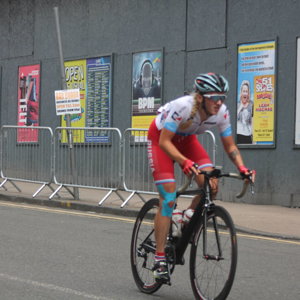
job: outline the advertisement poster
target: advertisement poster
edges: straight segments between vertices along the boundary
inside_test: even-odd
[[[132,128],[148,129],[151,122],[154,118],[158,109],[161,105],[162,91],[162,51],[151,51],[147,52],[133,53],[132,84]],[[142,136],[140,141],[145,141],[147,138]],[[136,140],[138,139],[138,135],[136,135]]]
[[[95,58],[85,59],[65,62],[65,74],[67,86],[68,89],[80,89],[80,94],[81,112],[76,114],[71,114],[71,127],[111,127],[111,57],[112,56],[104,56]],[[73,130],[73,138],[75,143],[94,142],[104,142],[108,141],[107,133],[91,130],[83,131],[86,133],[80,135],[80,131]],[[66,128],[66,116],[62,116],[61,126]],[[67,143],[67,137],[63,134],[62,142]]]
[[[296,96],[296,105],[295,124],[295,145],[300,146],[300,38],[297,38],[297,75]]]
[[[87,59],[87,91],[86,114],[86,127],[110,127],[111,125],[111,64],[111,56],[106,57]],[[103,131],[91,131],[86,131],[86,136],[85,138],[87,142],[107,142],[108,140],[107,134]]]
[[[56,114],[56,115],[75,114],[81,113],[80,93],[80,89],[69,89],[65,90],[59,90],[55,91]]]
[[[263,42],[242,44],[238,46],[238,71],[237,94],[237,145],[252,145],[275,146],[275,98],[276,78],[275,61],[276,45],[275,41],[267,41]]]
[[[40,64],[34,64],[36,65],[19,66],[18,73],[18,99],[17,126],[27,126],[29,129],[18,129],[17,136],[17,142],[21,143],[24,142],[38,142],[38,130],[32,130],[32,127],[39,126],[40,87]]]
[[[81,113],[71,114],[70,117],[71,127],[85,127],[85,116],[86,94],[86,60],[76,60],[74,61],[67,61],[64,63],[65,69],[65,76],[67,87],[67,89],[79,89],[80,91]],[[80,131],[73,130],[73,141],[76,143],[84,143],[84,136],[80,136]],[[66,115],[62,115],[61,120],[61,127],[67,127],[67,120]],[[67,139],[66,132],[62,130],[62,137],[61,141],[64,143],[67,143]]]

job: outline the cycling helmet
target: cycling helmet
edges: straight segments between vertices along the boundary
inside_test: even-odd
[[[228,92],[229,88],[228,81],[221,75],[213,73],[207,73],[203,74],[199,74],[196,78],[194,84],[195,82],[195,90],[203,94],[211,92],[224,93]]]

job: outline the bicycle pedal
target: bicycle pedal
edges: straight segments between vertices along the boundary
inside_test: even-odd
[[[171,281],[170,280],[166,280],[162,278],[155,278],[155,281],[160,284],[165,284],[171,286]]]

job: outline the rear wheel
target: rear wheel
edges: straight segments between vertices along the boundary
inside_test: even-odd
[[[146,202],[138,214],[133,230],[131,242],[131,248],[130,252],[131,256],[131,265],[133,276],[137,286],[142,292],[150,294],[155,292],[160,288],[162,284],[155,281],[152,270],[153,266],[156,246],[154,234],[154,218],[159,207],[159,199],[155,198]]]
[[[199,228],[195,233],[191,249],[190,262],[190,276],[192,288],[196,299],[213,299],[217,300],[226,299],[231,289],[234,279],[237,263],[237,241],[236,234],[233,222],[228,212],[223,207],[215,206],[207,215],[207,230],[204,229],[204,222],[202,221]],[[206,244],[204,237],[206,231]]]

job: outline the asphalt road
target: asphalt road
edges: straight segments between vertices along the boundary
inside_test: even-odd
[[[74,300],[97,299],[101,300],[154,299],[194,299],[189,281],[188,263],[184,266],[178,266],[172,278],[173,285],[163,287],[153,295],[145,295],[138,291],[132,278],[129,259],[130,238],[134,220],[114,216],[28,205],[0,202],[0,300],[70,299]],[[236,279],[228,299],[251,300],[256,299],[300,299],[300,242],[294,241],[271,239],[246,235],[238,235],[239,257]]]

